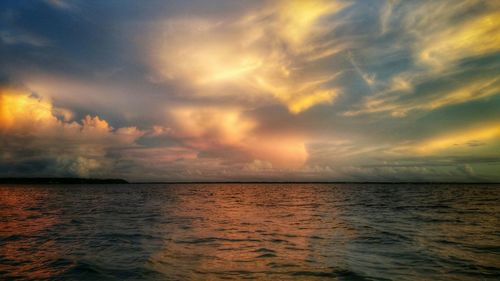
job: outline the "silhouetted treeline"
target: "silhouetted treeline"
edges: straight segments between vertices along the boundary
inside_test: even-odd
[[[55,177],[54,178],[50,177],[34,177],[30,178],[26,177],[27,178],[21,177],[12,177],[8,178],[0,178],[0,183],[7,184],[5,183],[12,184],[127,184],[128,182],[123,179],[105,179],[83,178],[69,178],[63,177],[59,178]]]

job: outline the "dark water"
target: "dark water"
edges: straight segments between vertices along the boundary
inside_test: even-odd
[[[500,185],[390,185],[316,184],[187,184],[174,185],[0,186],[0,280],[214,280],[226,279],[293,280],[500,280]]]

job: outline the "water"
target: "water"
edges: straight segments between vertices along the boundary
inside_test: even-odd
[[[0,280],[219,280],[224,279],[297,280],[500,280],[500,185],[395,185],[315,184],[189,184],[171,185],[152,185],[108,185],[42,186],[0,185]]]

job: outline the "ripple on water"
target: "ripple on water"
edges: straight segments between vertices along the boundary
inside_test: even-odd
[[[500,252],[498,215],[500,211],[500,186],[409,185],[255,184],[222,184],[218,185],[187,184],[183,185],[45,186],[0,186],[0,279],[45,280],[253,280],[500,280]]]

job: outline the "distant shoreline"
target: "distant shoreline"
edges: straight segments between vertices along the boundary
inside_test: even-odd
[[[48,177],[36,177],[30,178],[12,177],[10,178],[0,178],[0,184],[128,184],[129,182],[123,179],[106,179],[84,178]]]
[[[154,181],[130,182],[124,179],[110,179],[106,178],[102,179],[96,178],[77,178],[55,177],[36,177],[30,178],[12,177],[10,178],[0,178],[0,184],[34,184],[32,185],[41,184],[403,184],[411,184],[415,185],[432,184],[440,185],[451,184],[500,184],[499,182],[404,182],[400,181],[396,182],[388,181]]]

